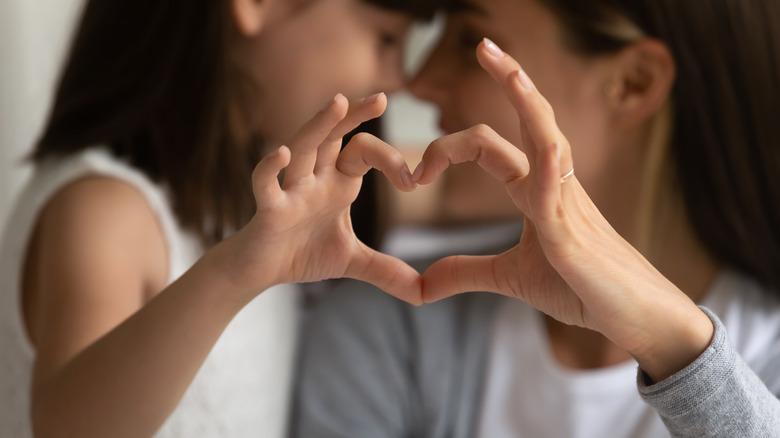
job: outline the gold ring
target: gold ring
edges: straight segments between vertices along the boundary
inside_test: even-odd
[[[571,170],[561,177],[560,181],[561,183],[562,184],[566,182],[574,176],[574,169],[572,168]]]

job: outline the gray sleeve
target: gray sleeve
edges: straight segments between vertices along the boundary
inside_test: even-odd
[[[780,437],[780,401],[759,377],[743,360],[728,341],[725,328],[719,318],[706,308],[702,308],[712,320],[715,326],[714,338],[709,348],[693,363],[674,375],[656,384],[647,385],[648,378],[640,369],[638,379],[639,390],[643,399],[658,411],[670,433],[675,437],[729,437]],[[780,369],[775,369],[775,378]]]
[[[342,280],[334,290],[320,297],[308,319],[304,332],[290,436],[311,438],[324,437],[358,437],[395,438],[411,436],[420,409],[418,400],[415,396],[411,362],[414,352],[410,341],[407,305],[367,284],[351,280]]]

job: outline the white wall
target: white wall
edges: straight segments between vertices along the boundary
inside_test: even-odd
[[[391,144],[407,147],[416,147],[423,148],[439,135],[437,110],[432,105],[418,100],[405,91],[391,95],[385,117],[386,135]],[[438,18],[430,24],[414,26],[410,34],[405,54],[405,67],[407,75],[412,76],[421,66],[439,35],[443,24],[442,19]]]
[[[20,161],[30,149],[46,116],[54,84],[69,41],[73,24],[83,0],[0,0],[0,228],[4,223],[8,209],[29,171]]]

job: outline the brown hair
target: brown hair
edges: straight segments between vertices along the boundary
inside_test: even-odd
[[[229,2],[222,0],[200,1],[176,0],[90,0],[86,5],[56,92],[50,117],[31,157],[37,162],[47,157],[68,154],[98,145],[106,147],[117,157],[126,160],[169,191],[175,212],[182,226],[196,233],[207,243],[218,242],[230,229],[237,229],[251,217],[255,208],[249,180],[253,167],[261,157],[258,138],[243,143],[233,139],[228,130],[229,84],[234,83],[237,76],[228,59]],[[409,13],[418,18],[429,18],[435,10],[436,0],[416,1],[363,0],[385,8]]]
[[[780,291],[780,164],[780,45],[780,2],[773,0],[601,0],[578,1],[558,0],[538,0],[557,15],[565,28],[565,41],[574,50],[587,56],[616,52],[641,36],[658,39],[668,47],[676,63],[677,75],[671,98],[673,106],[668,160],[671,172],[684,197],[687,213],[698,236],[709,252],[722,262],[753,276],[765,284]]]

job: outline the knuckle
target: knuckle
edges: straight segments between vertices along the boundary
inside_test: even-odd
[[[541,103],[543,110],[549,114],[553,119],[555,115],[554,107],[550,104],[550,102],[545,99],[542,99],[542,103]]]
[[[435,139],[430,142],[427,148],[427,150],[434,150],[442,148],[443,143],[444,143],[447,136],[442,136],[444,137],[439,137]]]
[[[407,165],[407,163],[405,159],[401,156],[401,154],[396,152],[391,155],[391,159],[394,166],[394,167],[398,168],[402,168]]]
[[[364,132],[359,132],[354,135],[350,141],[350,143],[353,143],[361,145],[371,145],[373,142],[374,136],[368,133]]]
[[[469,133],[473,140],[474,141],[481,145],[488,143],[493,139],[495,135],[495,131],[489,126],[485,124],[479,124],[474,126],[469,129]]]
[[[425,151],[424,156],[427,157],[432,157],[439,156],[446,148],[446,144],[449,138],[445,137],[439,137],[429,143],[429,144]]]

